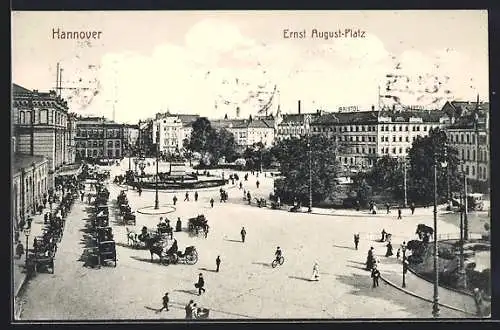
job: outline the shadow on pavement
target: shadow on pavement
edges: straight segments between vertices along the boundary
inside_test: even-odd
[[[216,272],[216,270],[214,269],[208,269],[204,267],[202,268],[197,268],[200,270],[212,272]]]
[[[189,290],[177,289],[173,291],[177,292],[181,292],[184,293],[198,296],[197,290]]]
[[[131,258],[138,261],[146,262],[154,264],[162,264],[159,261],[159,259],[153,259],[153,261],[151,261],[151,258],[145,258],[134,256],[129,257]]]
[[[252,264],[257,265],[259,265],[264,266],[270,268],[271,266],[272,268],[271,263],[259,262],[252,262]]]
[[[333,247],[346,249],[353,250],[354,250],[354,247],[341,246],[337,245],[332,245]]]
[[[223,240],[230,242],[242,243],[244,243],[240,240],[226,239]]]
[[[289,276],[289,278],[294,279],[305,281],[309,282],[312,280],[309,278],[294,276]]]
[[[347,265],[347,267],[351,268],[365,270],[366,272],[366,268],[361,266]]]
[[[352,263],[361,265],[365,265],[365,263],[364,262],[349,260],[347,260],[347,261]]]

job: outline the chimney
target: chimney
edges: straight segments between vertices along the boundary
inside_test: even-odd
[[[298,100],[298,113],[300,116],[301,112],[301,102],[302,101]]]
[[[375,111],[375,107],[373,104],[371,107],[372,112],[373,111]]]

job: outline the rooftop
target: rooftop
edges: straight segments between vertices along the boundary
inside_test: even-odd
[[[38,155],[33,156],[25,154],[21,154],[17,153],[13,155],[13,173],[17,173],[18,172],[22,170],[20,169],[31,167],[33,163],[38,164],[46,160],[47,159],[43,156],[36,156]]]
[[[327,113],[323,115],[319,116],[314,120],[313,120],[312,124],[339,124],[362,123],[377,123],[379,111],[360,111],[358,112],[345,112]]]

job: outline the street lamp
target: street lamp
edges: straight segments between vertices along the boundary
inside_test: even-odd
[[[437,168],[438,162],[437,155],[435,152],[434,155],[433,169],[434,175],[434,197],[433,214],[434,236],[434,268],[435,276],[434,285],[433,308],[432,313],[434,317],[439,317],[440,312],[439,307],[439,297],[438,293],[439,279],[439,267],[438,259],[439,255],[438,244],[437,219],[437,201],[438,197],[437,192]],[[448,167],[447,158],[447,146],[445,143],[444,148],[444,162],[440,162],[441,167]]]
[[[401,247],[403,254],[403,278],[402,287],[405,288],[406,288],[406,284],[405,277],[407,270],[406,250],[407,247],[405,242],[402,243]]]
[[[312,159],[311,140],[311,136],[310,117],[306,116],[304,120],[305,120],[305,124],[307,132],[308,142],[307,142],[309,161],[309,203],[308,212],[312,212]]]
[[[402,160],[404,175],[404,180],[403,184],[404,192],[404,207],[406,208],[408,204],[407,197],[407,159],[405,156]]]
[[[30,228],[25,228],[24,230],[24,234],[26,238],[26,245],[25,252],[26,250],[25,260],[26,268],[27,270],[28,256],[28,249],[30,232]]]

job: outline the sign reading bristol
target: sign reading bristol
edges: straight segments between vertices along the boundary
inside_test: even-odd
[[[359,110],[358,106],[340,106],[338,109],[339,112],[352,112],[359,111]]]

